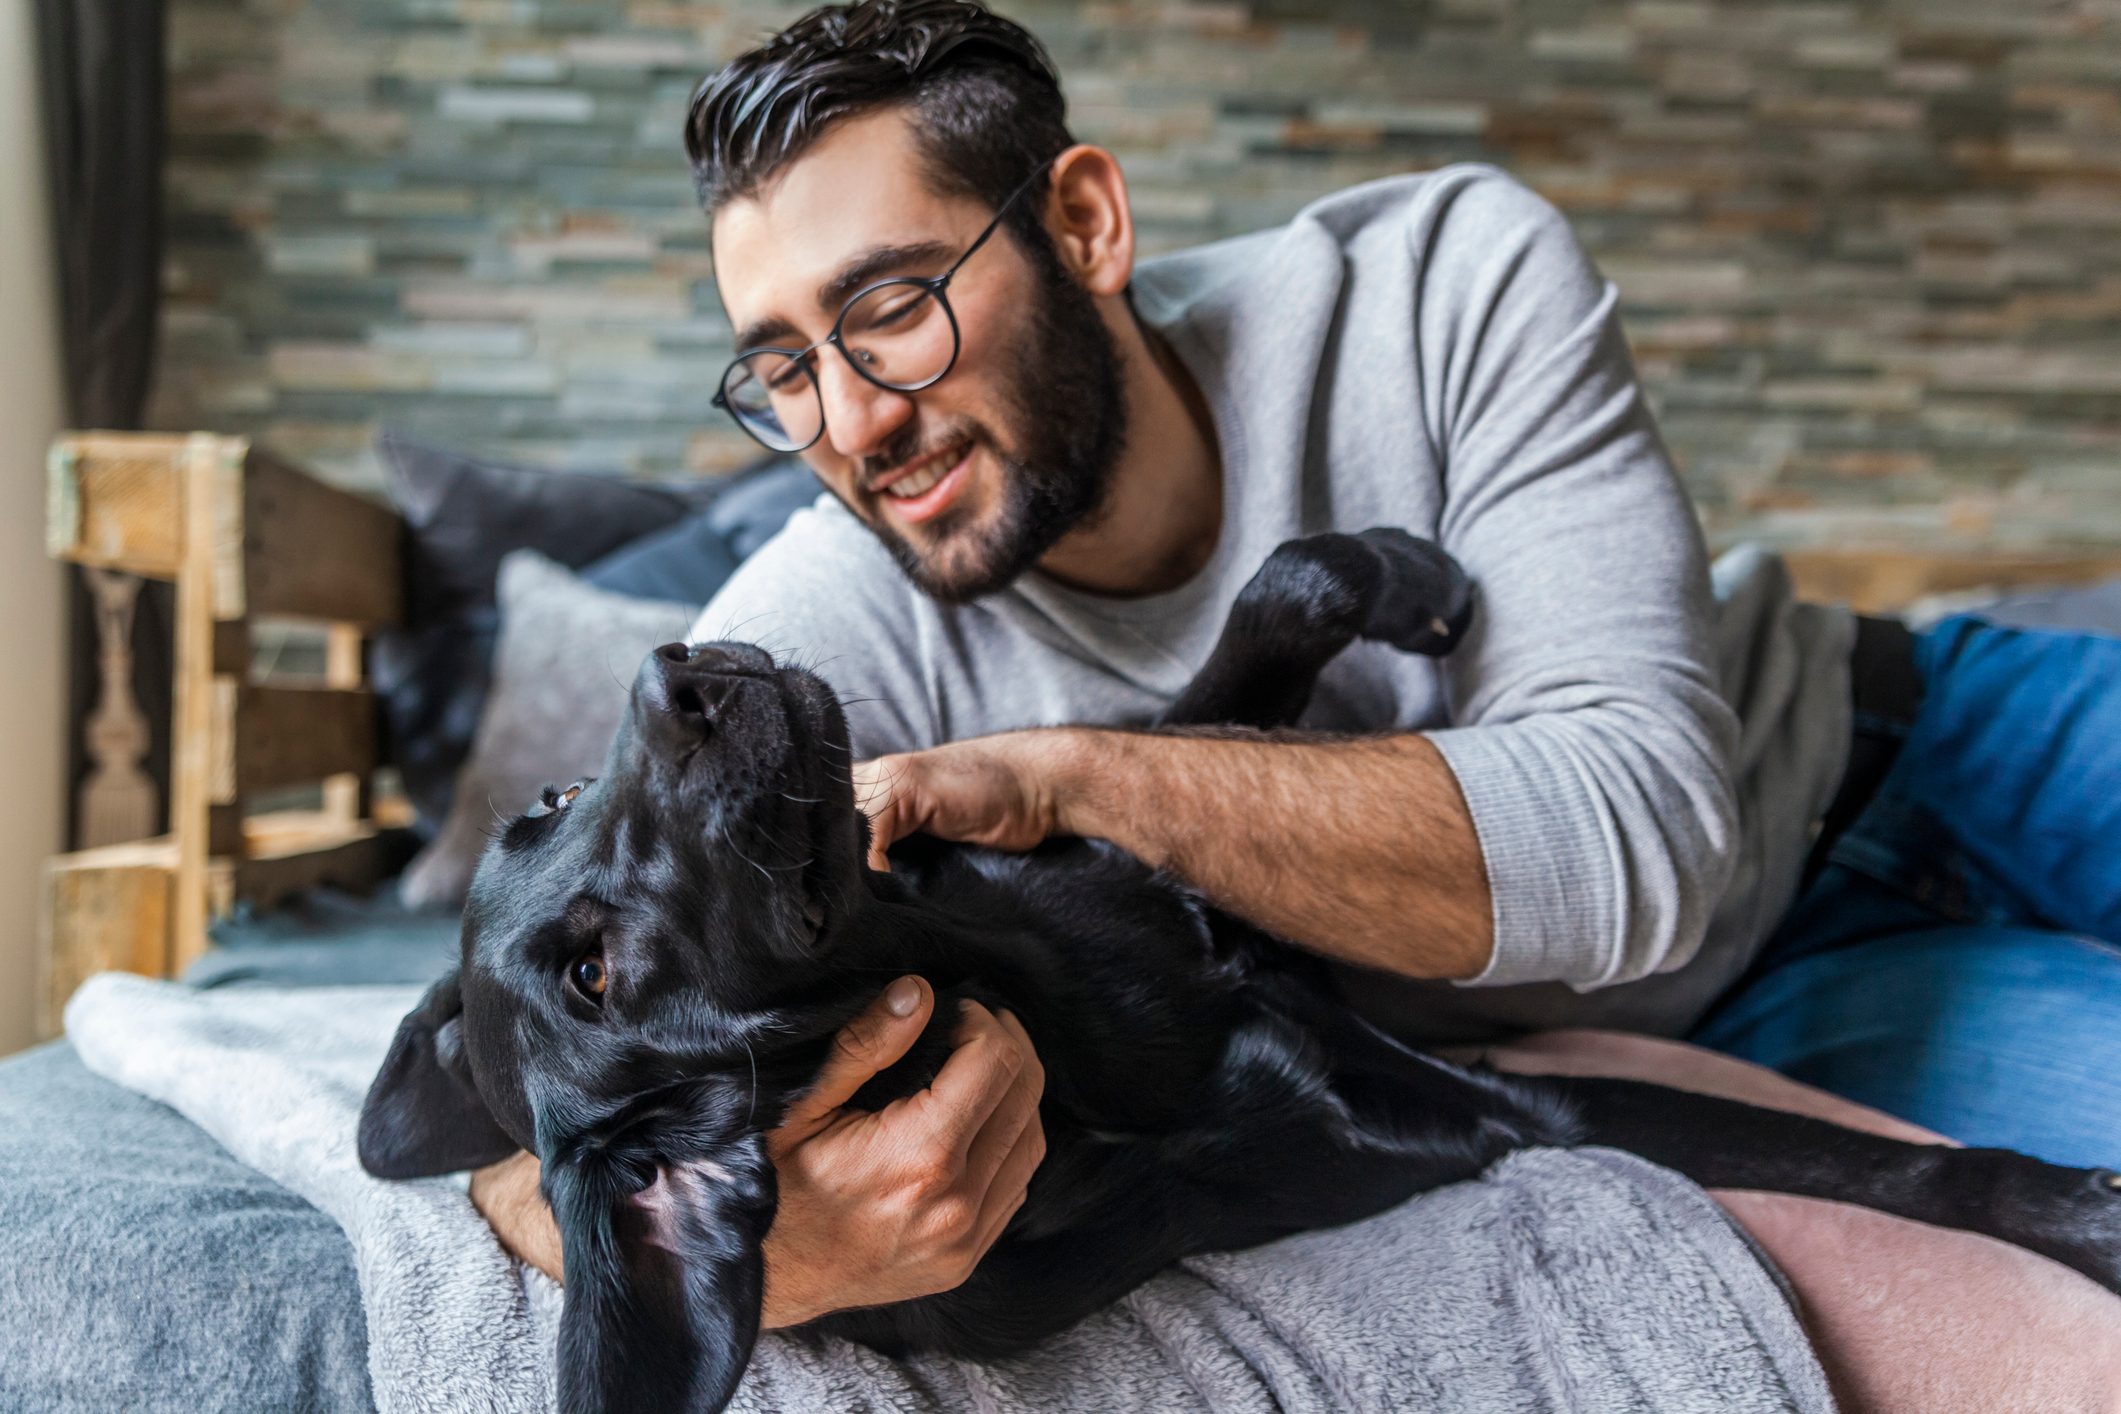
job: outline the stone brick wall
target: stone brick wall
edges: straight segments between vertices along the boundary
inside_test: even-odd
[[[1377,175],[1472,158],[1504,164],[1563,207],[1625,297],[1627,326],[1671,444],[1717,540],[2121,545],[2121,0],[1632,0],[1104,0],[1003,0],[1044,38],[1065,70],[1077,132],[1122,155],[1150,248],[1167,248],[1277,222],[1314,196]],[[758,0],[174,0],[170,299],[156,423],[255,431],[352,484],[374,484],[368,440],[377,423],[543,461],[633,473],[723,469],[749,454],[706,404],[729,345],[677,139],[685,98],[701,73],[804,6]]]

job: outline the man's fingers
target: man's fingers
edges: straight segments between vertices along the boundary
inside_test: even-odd
[[[530,1263],[556,1281],[564,1281],[564,1256],[562,1242],[553,1216],[539,1189],[540,1165],[535,1155],[522,1150],[509,1158],[472,1173],[469,1192],[473,1204],[487,1220],[505,1249],[520,1260]]]
[[[974,1232],[977,1251],[983,1256],[998,1238],[1006,1225],[1026,1199],[1028,1183],[1046,1152],[1042,1126],[1034,1120],[1021,1131],[996,1172],[992,1183],[984,1196]]]
[[[814,1123],[844,1105],[873,1076],[903,1058],[921,1034],[933,1009],[933,992],[924,978],[909,976],[896,979],[872,1005],[841,1029],[813,1088],[792,1106],[782,1127]]]
[[[855,802],[866,813],[872,813],[889,801],[891,782],[897,773],[897,756],[884,756],[855,762],[851,769],[851,781]]]
[[[996,1182],[1003,1162],[1015,1148],[1025,1130],[1036,1123],[1043,1086],[1043,1074],[1034,1063],[1027,1064],[974,1139],[966,1158],[965,1183],[972,1192],[983,1193]]]
[[[868,817],[870,825],[869,868],[889,872],[887,852],[890,846],[916,828],[905,787],[909,769],[907,757],[898,754],[855,763],[852,771],[856,803]]]
[[[994,1015],[996,1022],[1019,1046],[1028,1064],[1026,1069],[1036,1073],[1038,1087],[1042,1092],[1044,1076],[1043,1067],[1037,1056],[1028,1033],[1015,1013],[1005,1008]]]
[[[1014,1013],[1005,1009],[996,1014],[996,1022],[1021,1051],[1026,1060],[1014,1083],[974,1140],[966,1160],[966,1182],[976,1192],[986,1192],[990,1185],[999,1184],[1002,1164],[1017,1148],[1026,1128],[1038,1128],[1038,1107],[1043,1094],[1044,1074],[1026,1031]]]
[[[869,817],[869,832],[868,867],[879,872],[890,872],[888,849],[900,837],[894,826],[893,812],[888,806]]]
[[[1004,1099],[1029,1060],[1029,1044],[1019,1044],[993,1014],[976,1002],[964,1001],[957,1045],[925,1095],[934,1112],[933,1131],[936,1143],[957,1154],[966,1154],[972,1141]]]

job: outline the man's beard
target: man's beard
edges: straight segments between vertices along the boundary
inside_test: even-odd
[[[862,517],[918,588],[941,603],[960,604],[1002,589],[1030,568],[1070,530],[1094,520],[1104,502],[1125,441],[1126,418],[1119,352],[1089,293],[1074,281],[1049,249],[1031,254],[1038,287],[1027,333],[1012,349],[1004,389],[1017,456],[1007,455],[991,431],[971,420],[923,434],[914,427],[872,459],[883,466],[902,465],[926,452],[964,441],[983,447],[999,463],[1001,504],[983,526],[971,524],[969,507],[951,507],[926,524],[934,549],[924,553],[880,517]]]

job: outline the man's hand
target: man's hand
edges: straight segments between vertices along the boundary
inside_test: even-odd
[[[1037,1111],[1045,1077],[1025,1032],[1013,1016],[965,1003],[953,1052],[931,1087],[872,1114],[841,1108],[864,1083],[905,1055],[922,1032],[933,1008],[933,991],[919,978],[903,978],[843,1030],[816,1084],[767,1139],[779,1181],[779,1211],[766,1241],[765,1327],[793,1326],[839,1309],[900,1301],[952,1289],[966,1279],[1024,1200],[1027,1183],[1046,1149]],[[555,1278],[562,1278],[559,1234],[539,1193],[537,1160],[523,1153],[473,1175],[471,1197],[509,1250]]]
[[[472,1173],[469,1196],[505,1247],[516,1258],[537,1268],[556,1281],[563,1280],[562,1242],[552,1214],[539,1189],[541,1173],[538,1159],[528,1151],[518,1151],[514,1156]]]
[[[780,1212],[766,1242],[767,1325],[795,1324],[838,1309],[900,1301],[952,1289],[967,1278],[1023,1202],[1028,1181],[1046,1151],[1037,1111],[1045,1075],[1016,1017],[964,1002],[955,1049],[931,1087],[872,1113],[840,1108],[862,1085],[907,1053],[926,1023],[934,998],[924,980],[902,977],[872,1009],[845,1027],[817,1084],[767,1140],[779,1176]]]
[[[1007,850],[1025,851],[1063,829],[1055,786],[1072,733],[1064,728],[1016,731],[950,743],[922,751],[880,757],[854,765],[856,802],[871,817],[871,868],[889,869],[885,852],[895,841],[916,832]]]
[[[1421,979],[1478,976],[1493,954],[1493,905],[1481,846],[1457,779],[1435,745],[1422,734],[1298,740],[1059,726],[1011,731],[855,764],[856,801],[871,819],[871,868],[886,869],[884,850],[911,832],[1009,850],[1028,850],[1052,834],[1104,839],[1190,883],[1215,904],[1282,938],[1334,958]]]

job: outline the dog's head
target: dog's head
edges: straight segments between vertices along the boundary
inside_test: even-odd
[[[847,966],[837,947],[869,894],[865,822],[851,799],[845,717],[827,685],[747,644],[659,647],[644,662],[602,776],[554,792],[503,830],[481,860],[465,911],[461,961],[404,1020],[362,1111],[358,1150],[371,1174],[404,1179],[482,1166],[524,1147],[537,1153],[563,1240],[568,1289],[560,1350],[566,1408],[721,1408],[741,1377],[757,1334],[762,1286],[761,1242],[775,1214],[775,1184],[762,1136],[815,1074],[832,1036],[887,979]]]

